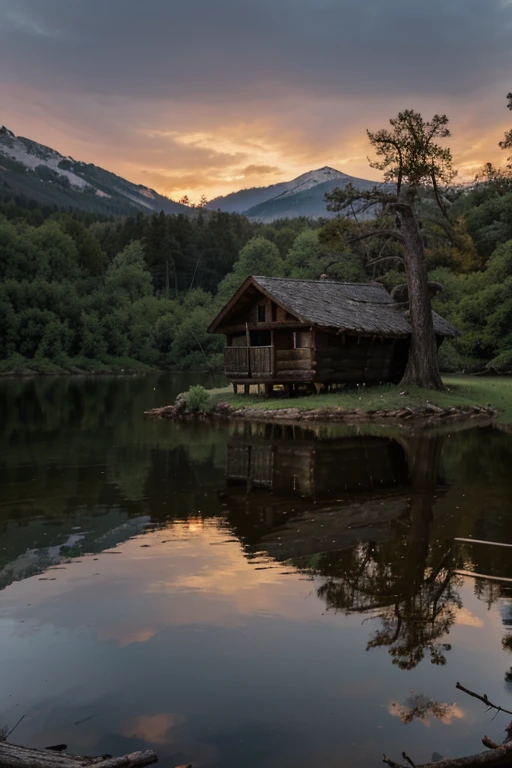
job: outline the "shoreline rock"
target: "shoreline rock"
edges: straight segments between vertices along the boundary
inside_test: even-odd
[[[365,410],[359,409],[345,409],[340,407],[304,409],[294,407],[275,409],[236,408],[224,402],[217,403],[210,411],[191,412],[187,407],[184,397],[180,395],[176,400],[175,404],[149,410],[143,414],[147,417],[154,417],[180,421],[227,421],[238,420],[268,422],[303,422],[346,423],[404,422],[419,421],[426,423],[493,417],[499,412],[491,406],[452,406],[444,408],[428,403],[415,406],[408,406],[392,409]]]

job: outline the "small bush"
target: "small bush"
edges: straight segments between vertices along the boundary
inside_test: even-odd
[[[188,391],[184,395],[185,402],[188,410],[196,413],[201,412],[208,412],[212,406],[212,398],[208,391],[204,389],[204,387],[200,385],[190,386]]]
[[[492,372],[497,372],[501,374],[510,373],[512,370],[512,350],[507,350],[498,355],[487,364],[486,369]]]
[[[470,356],[461,354],[458,350],[453,342],[446,340],[441,346],[438,353],[440,371],[443,373],[467,373],[482,370],[484,365],[482,361]]]

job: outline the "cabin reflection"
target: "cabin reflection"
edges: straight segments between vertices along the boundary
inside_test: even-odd
[[[408,472],[405,451],[398,442],[384,437],[372,436],[356,436],[320,440],[314,432],[290,426],[262,425],[243,425],[252,427],[243,434],[235,436],[228,445],[226,476],[228,484],[234,485],[240,481],[248,492],[254,487],[271,489],[274,493],[296,495],[313,499],[330,498],[338,493],[361,492],[408,485]]]
[[[406,450],[397,440],[374,435],[325,435],[291,426],[249,424],[241,426],[228,445],[226,472],[226,488],[222,495],[228,521],[246,545],[257,545],[279,560],[340,549],[355,544],[361,537],[377,541],[387,536],[390,522],[406,512],[410,481]]]

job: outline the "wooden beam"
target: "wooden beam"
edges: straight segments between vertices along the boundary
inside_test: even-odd
[[[279,321],[277,322],[254,323],[245,323],[231,326],[219,327],[216,333],[228,335],[229,334],[244,333],[248,324],[250,330],[303,330],[307,330],[310,328],[303,323],[299,323],[296,321]]]

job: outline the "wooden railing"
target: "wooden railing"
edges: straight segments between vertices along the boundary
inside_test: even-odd
[[[250,357],[250,367],[251,377],[256,378],[268,378],[273,376],[274,370],[274,346],[267,346],[263,347],[249,347]]]
[[[246,378],[250,376],[250,366],[249,347],[235,346],[237,347],[227,347],[224,351],[224,363],[226,376],[229,378],[237,377]]]
[[[228,377],[232,378],[236,377],[245,378],[268,378],[272,377],[274,369],[274,346],[251,347],[227,347],[224,352],[225,372]]]
[[[260,378],[273,379],[301,380],[310,378],[313,365],[313,350],[309,348],[304,348],[284,350],[276,350],[274,346],[262,346],[256,347],[238,346],[225,348],[224,354],[225,370],[227,378],[251,378],[256,379]]]

